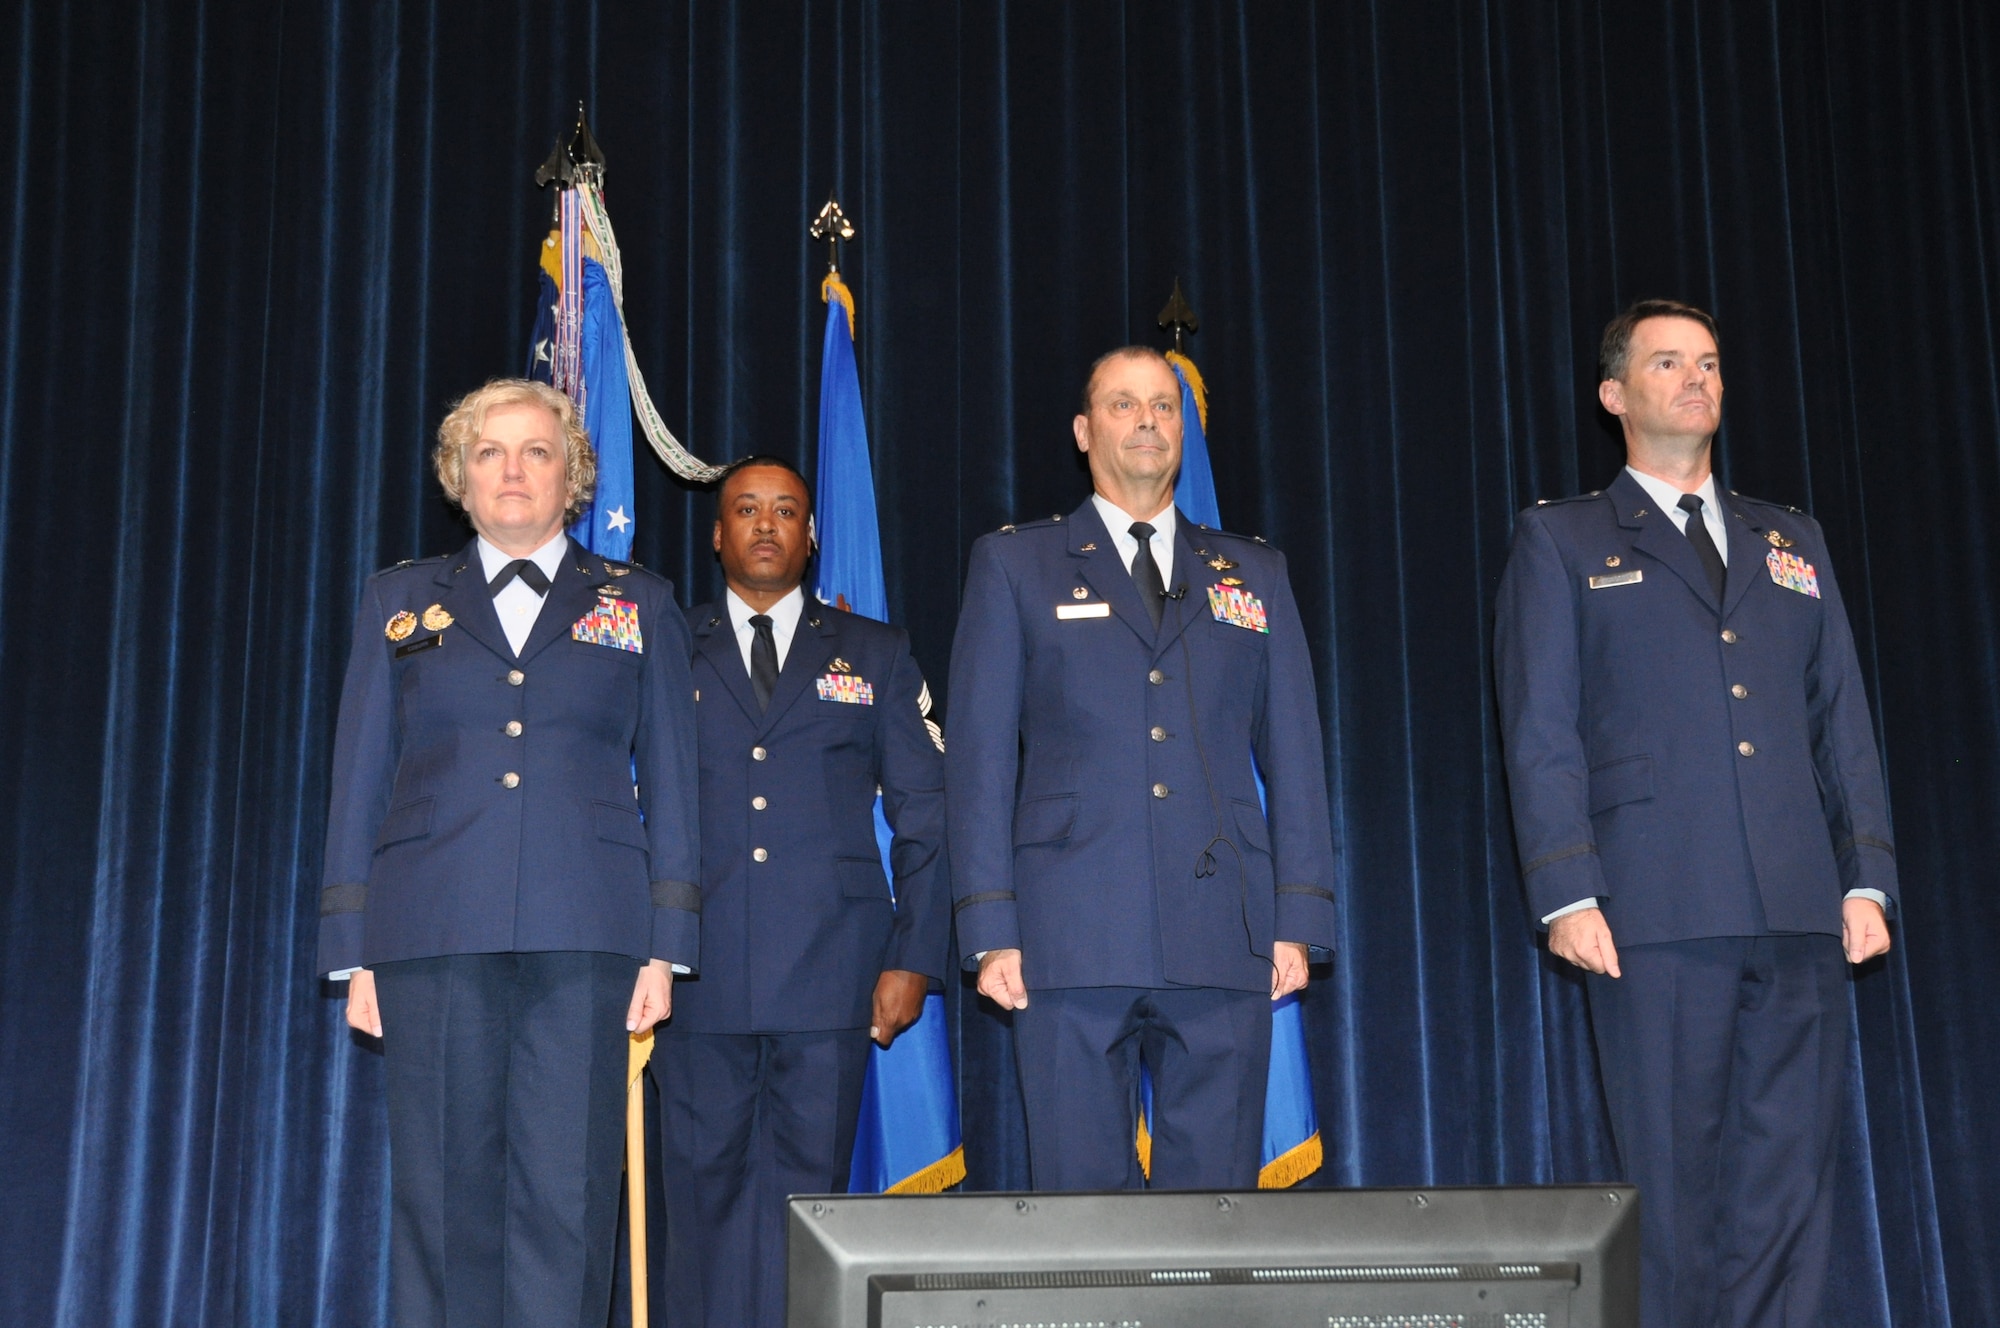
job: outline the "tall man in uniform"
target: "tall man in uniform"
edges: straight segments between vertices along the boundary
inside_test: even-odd
[[[801,586],[810,554],[811,498],[803,478],[782,460],[754,456],[734,465],[721,481],[713,540],[728,587],[722,600],[691,610],[702,826],[703,946],[699,978],[683,982],[659,1048],[672,1301],[687,1322],[733,1328],[785,1323],[786,1196],[846,1190],[870,1038],[885,1046],[920,1017],[929,983],[945,973],[949,926],[942,880],[943,768],[918,703],[923,684],[904,630],[809,600]],[[893,902],[878,846],[874,810],[878,787],[892,828]]]
[[[1633,305],[1605,329],[1598,398],[1623,426],[1628,465],[1607,489],[1521,514],[1497,609],[1496,670],[1517,838],[1529,900],[1555,954],[1583,968],[1612,1128],[1628,1177],[1641,1187],[1643,1324],[1652,1327],[1817,1324],[1829,1253],[1833,1175],[1850,1020],[1846,967],[1886,952],[1897,887],[1884,785],[1852,638],[1819,525],[1795,509],[1718,491],[1710,465],[1723,391],[1714,322],[1698,308],[1653,299]]]
[[[1128,346],[1094,364],[1073,430],[1095,490],[1071,515],[1002,529],[975,542],[952,661],[953,740],[946,760],[954,909],[961,951],[979,968],[978,989],[1012,1015],[1035,1188],[1049,1190],[1116,1188],[1139,1183],[1133,1144],[1141,1061],[1153,1073],[1153,1185],[1163,1188],[1255,1187],[1259,1170],[1273,999],[1305,986],[1310,950],[1330,951],[1334,935],[1333,856],[1313,672],[1282,556],[1259,541],[1194,526],[1171,505],[1183,434],[1180,383],[1157,351]],[[1268,811],[1259,802],[1257,771],[1268,786]]]

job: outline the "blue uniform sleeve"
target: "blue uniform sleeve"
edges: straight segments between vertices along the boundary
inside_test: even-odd
[[[1815,523],[1812,528],[1822,555],[1816,570],[1819,588],[1825,601],[1820,638],[1806,680],[1806,696],[1815,767],[1821,783],[1822,799],[1844,894],[1858,889],[1880,891],[1887,901],[1886,911],[1893,917],[1899,906],[1898,884],[1885,783],[1852,634],[1821,533]]]
[[[1536,508],[1520,514],[1496,606],[1495,677],[1518,852],[1532,915],[1538,920],[1582,901],[1609,895],[1588,814],[1588,767],[1579,723],[1582,698],[1578,623],[1573,584],[1552,534]]]
[[[1281,555],[1277,555],[1279,570],[1268,591],[1268,675],[1252,741],[1265,785],[1276,889],[1274,938],[1331,953],[1337,927],[1334,856],[1315,680],[1301,620]]]
[[[991,534],[974,544],[950,667],[951,733],[945,758],[947,822],[954,917],[960,954],[969,957],[989,950],[1020,947],[1013,862],[1012,829],[1019,761],[1020,719],[1025,673],[1024,636],[1014,589],[994,548]]]
[[[364,588],[356,618],[338,714],[320,895],[317,967],[322,974],[354,968],[362,964],[368,883],[376,837],[390,797],[398,757],[389,661],[384,643],[378,636],[388,619],[380,600],[378,580],[371,579]]]
[[[640,713],[634,756],[639,792],[647,829],[653,919],[649,955],[692,971],[698,966],[701,900],[699,860],[697,736],[691,670],[692,639],[684,615],[673,599],[671,585],[661,580],[653,636],[646,641]]]
[[[948,875],[945,869],[943,759],[925,724],[920,701],[924,683],[905,636],[899,632],[897,650],[881,705],[885,706],[879,733],[878,767],[884,814],[893,832],[890,856],[896,899],[895,919],[882,966],[884,970],[905,970],[941,980],[947,969],[949,914]]]

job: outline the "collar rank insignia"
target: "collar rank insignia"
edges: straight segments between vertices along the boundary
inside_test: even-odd
[[[454,622],[452,615],[438,604],[434,604],[425,609],[421,618],[422,626],[427,630],[435,632],[442,631]]]
[[[1095,552],[1098,546],[1092,541],[1081,545],[1079,551],[1084,552]]]
[[[412,613],[406,610],[397,613],[390,618],[385,627],[385,637],[392,642],[402,642],[413,634],[417,626],[417,617]]]
[[[829,673],[815,680],[818,697],[822,700],[850,704],[873,705],[873,686],[853,673]]]
[[[852,667],[842,658],[836,656],[828,665],[829,673],[847,674],[852,673]]]
[[[1077,600],[1083,600],[1088,598],[1090,593],[1087,587],[1083,586],[1078,586],[1073,588],[1072,593],[1073,598]]]
[[[572,627],[572,639],[579,642],[610,647],[635,653],[643,653],[643,640],[638,605],[630,601],[608,597],[600,598],[594,609],[575,622]]]
[[[1265,634],[1269,633],[1266,610],[1259,599],[1238,585],[1223,583],[1209,588],[1207,594],[1213,616],[1217,621]]]
[[[1794,547],[1795,541],[1774,530],[1769,530],[1764,534],[1767,540],[1774,548],[1783,549]]]
[[[1777,586],[1820,599],[1821,593],[1817,583],[1816,569],[1809,563],[1793,554],[1774,548],[1767,554],[1766,563],[1772,580]]]
[[[1236,563],[1219,554],[1208,560],[1207,565],[1216,571],[1226,571],[1237,567]]]

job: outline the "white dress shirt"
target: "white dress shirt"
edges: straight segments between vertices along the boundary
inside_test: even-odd
[[[1129,573],[1138,549],[1138,540],[1130,533],[1129,526],[1142,519],[1125,512],[1100,494],[1093,493],[1092,500],[1111,535],[1115,547]],[[1176,514],[1174,506],[1170,503],[1163,511],[1148,520],[1155,530],[1149,542],[1154,560],[1159,570],[1163,588],[1169,591],[1173,589],[1174,536],[1176,528]]]
[[[771,618],[777,666],[782,670],[804,608],[805,598],[801,586],[795,588],[765,612]],[[756,631],[750,620],[758,611],[750,606],[732,590],[726,590],[725,599],[730,620],[747,674],[752,672],[751,653]]]
[[[512,650],[518,656],[539,617],[545,598],[516,576],[493,597],[493,606]],[[567,546],[567,531],[560,532],[530,555],[529,559],[553,582]],[[515,560],[513,556],[499,550],[482,535],[476,541],[486,581],[489,585],[502,569]]]

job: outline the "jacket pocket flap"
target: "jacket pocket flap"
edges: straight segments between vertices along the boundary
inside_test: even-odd
[[[1237,827],[1247,846],[1267,855],[1271,853],[1268,825],[1263,809],[1241,802],[1232,802]]]
[[[1588,779],[1588,812],[1593,815],[1619,805],[1649,799],[1654,796],[1653,772],[1654,764],[1651,755],[1639,755],[1610,762],[1591,768]]]
[[[424,797],[393,808],[385,815],[378,832],[375,848],[379,849],[394,843],[426,836],[430,833],[435,801],[434,797]]]
[[[1014,845],[1018,847],[1035,844],[1052,843],[1068,839],[1073,832],[1077,809],[1077,797],[1073,794],[1033,799],[1019,805],[1014,820]]]
[[[835,861],[835,871],[844,897],[889,900],[891,896],[887,878],[880,859],[862,859],[842,858]]]
[[[643,823],[636,807],[599,800],[593,802],[593,813],[598,839],[623,844],[644,850],[649,847]]]

